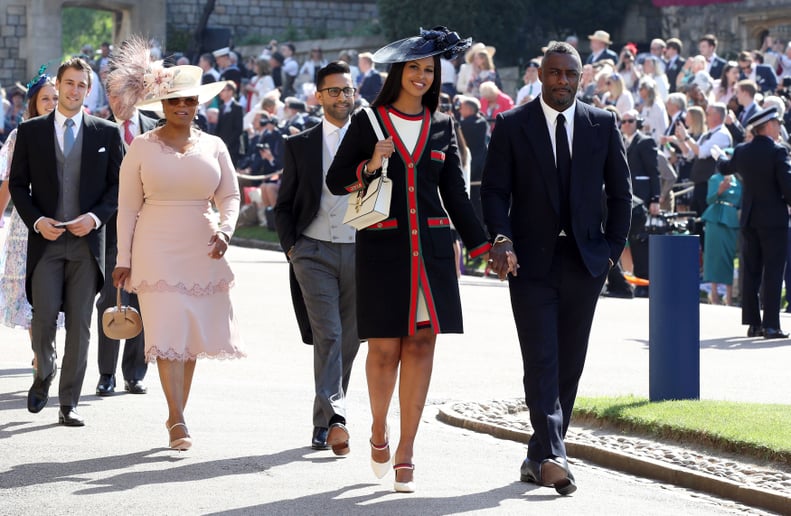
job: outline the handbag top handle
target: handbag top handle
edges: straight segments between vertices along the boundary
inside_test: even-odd
[[[121,296],[121,287],[118,287],[117,290],[117,306],[119,313],[122,309]]]
[[[364,108],[364,110],[367,114],[376,136],[380,141],[385,139],[382,131],[373,109],[369,108]],[[382,158],[382,174],[383,178],[387,179],[387,171],[389,160],[388,158]]]

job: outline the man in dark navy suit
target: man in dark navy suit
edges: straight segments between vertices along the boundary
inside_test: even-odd
[[[755,82],[758,91],[766,95],[774,93],[778,85],[777,77],[772,67],[763,63],[763,56],[760,51],[749,52],[743,51],[738,54],[738,61],[740,72],[740,80],[748,79]]]
[[[786,246],[789,216],[788,207],[791,203],[791,165],[787,148],[778,142],[782,122],[776,106],[754,114],[746,123],[754,135],[752,141],[735,147],[731,160],[724,159],[719,148],[712,149],[719,159],[718,163],[723,174],[738,174],[743,183],[743,192],[740,222],[743,241],[743,261],[742,324],[748,325],[747,336],[752,337],[762,336],[766,339],[787,338],[788,334],[781,331],[779,317],[783,274],[786,258]],[[762,289],[763,295],[759,304],[759,294]],[[760,312],[761,303],[763,307],[763,318]]]
[[[679,72],[681,71],[686,61],[681,55],[683,48],[682,42],[677,38],[672,38],[667,41],[664,53],[665,59],[665,71],[669,84],[669,92],[673,93],[677,91],[676,87],[676,83]]]
[[[611,60],[614,64],[618,64],[618,55],[608,47],[612,44],[609,33],[603,30],[596,30],[593,34],[588,36],[590,43],[591,53],[586,60],[585,64],[592,64],[604,60]]]
[[[716,55],[716,49],[718,42],[717,38],[712,34],[706,34],[699,39],[698,46],[699,51],[706,59],[707,63],[706,70],[712,79],[720,79],[725,65],[727,61]]]
[[[549,45],[539,71],[542,87],[541,97],[498,116],[490,142],[482,185],[483,215],[490,234],[496,235],[490,254],[491,268],[502,280],[509,276],[511,302],[523,357],[525,395],[534,432],[521,471],[521,480],[552,487],[563,496],[576,491],[576,482],[568,467],[564,441],[584,364],[595,307],[608,271],[622,254],[630,224],[632,195],[623,141],[613,114],[575,101],[582,68],[580,57],[571,45],[559,42]]]
[[[759,111],[759,107],[755,101],[755,97],[758,91],[756,83],[749,79],[745,79],[738,82],[735,86],[735,93],[738,104],[743,108],[738,117],[740,124],[744,127],[748,126],[747,121],[753,117],[753,115]]]

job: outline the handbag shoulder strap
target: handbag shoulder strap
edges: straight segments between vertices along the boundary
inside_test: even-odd
[[[365,111],[369,119],[378,140],[384,140],[385,138],[382,131],[373,109],[369,108],[364,108]]]
[[[384,140],[385,138],[375,114],[372,108],[364,108],[364,110],[368,116],[373,129],[378,140]],[[389,158],[382,158],[382,177],[387,181],[387,171],[389,162]]]

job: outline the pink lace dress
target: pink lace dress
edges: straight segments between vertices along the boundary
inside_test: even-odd
[[[209,258],[208,240],[218,229],[230,235],[233,231],[239,210],[240,197],[234,170],[227,148],[219,138],[194,130],[192,147],[182,154],[163,144],[154,131],[143,134],[133,141],[121,165],[118,220],[118,246],[117,267],[131,267],[131,277],[126,288],[138,294],[146,339],[146,356],[149,361],[161,359],[186,361],[204,357],[233,358],[244,356],[229,294],[234,278],[233,272],[224,257],[218,260]],[[211,207],[212,200],[218,212]]]
[[[5,227],[6,234],[0,253],[0,323],[13,328],[29,329],[32,321],[32,309],[27,299],[25,288],[27,247],[28,229],[14,208]],[[8,181],[17,132],[15,128],[9,135],[4,146],[0,150],[0,181]],[[58,328],[64,328],[64,316],[60,312],[57,323]]]

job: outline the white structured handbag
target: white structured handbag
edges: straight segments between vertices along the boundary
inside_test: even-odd
[[[386,219],[389,215],[392,192],[392,181],[387,177],[388,159],[383,157],[381,175],[372,180],[366,188],[360,190],[355,194],[349,195],[348,204],[343,222],[359,230]],[[364,108],[379,141],[385,139],[375,115],[370,108]]]

